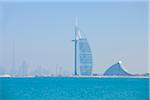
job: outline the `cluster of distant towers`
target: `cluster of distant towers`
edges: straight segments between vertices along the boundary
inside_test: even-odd
[[[74,40],[72,40],[74,43],[74,75],[84,75],[88,76],[92,75],[92,54],[88,41],[85,37],[83,37],[85,38],[81,37],[80,31],[78,27],[77,21],[77,17],[76,19],[75,32],[75,36]],[[19,76],[27,76],[27,68],[28,66],[24,60],[22,64],[22,65],[18,71]],[[13,58],[12,63],[12,67],[11,71],[12,75],[15,75],[16,74],[15,65],[15,46],[13,42],[13,51],[12,58],[13,56],[12,60]]]

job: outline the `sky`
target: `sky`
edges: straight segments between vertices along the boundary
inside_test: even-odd
[[[74,67],[74,50],[72,40],[74,36],[75,16],[78,16],[78,26],[82,31],[81,35],[87,38],[89,42],[93,55],[93,73],[102,73],[113,64],[121,60],[123,63],[123,67],[131,73],[144,73],[148,71],[148,3],[145,1],[141,2],[137,2],[132,2],[1,2],[0,5],[0,68],[6,71],[6,72],[10,72],[12,68],[13,50],[13,46],[15,49],[15,68],[19,69],[23,61],[26,61],[29,71],[33,71],[39,68],[39,66],[45,69],[50,73],[56,74],[56,68],[61,69],[65,73],[73,73]]]

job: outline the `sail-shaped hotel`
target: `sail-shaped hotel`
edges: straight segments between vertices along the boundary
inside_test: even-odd
[[[80,61],[79,59],[80,63],[80,75],[91,75],[92,73],[92,53],[90,47],[86,38],[83,38],[79,39],[79,55]]]
[[[87,38],[83,37],[81,37],[80,31],[77,25],[77,24],[76,22],[75,31],[75,39],[73,40],[74,42],[74,50],[75,48],[74,53],[75,51],[74,56],[74,65],[75,63],[74,68],[75,66],[74,70],[75,68],[74,72],[74,75],[84,75],[88,76],[92,75],[92,52],[89,45]]]

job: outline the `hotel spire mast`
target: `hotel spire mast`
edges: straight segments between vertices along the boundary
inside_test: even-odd
[[[77,75],[77,45],[78,37],[78,33],[76,32],[78,32],[77,28],[78,24],[78,20],[76,16],[75,21],[75,37],[73,41],[74,43],[74,75]]]

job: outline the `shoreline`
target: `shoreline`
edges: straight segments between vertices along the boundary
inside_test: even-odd
[[[150,78],[150,76],[26,76],[22,77],[18,76],[0,76],[0,78]]]

